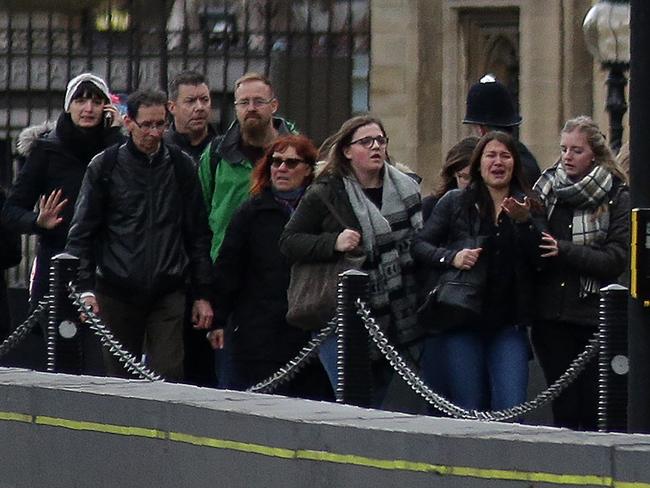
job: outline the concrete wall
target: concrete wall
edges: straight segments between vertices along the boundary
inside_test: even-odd
[[[632,488],[650,488],[650,437],[639,435],[582,434],[559,429],[434,418],[362,409],[342,405],[160,383],[48,374],[15,369],[0,369],[0,488],[175,487],[361,487],[439,487],[443,488],[609,486]]]

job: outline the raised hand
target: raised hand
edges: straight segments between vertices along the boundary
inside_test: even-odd
[[[62,189],[58,189],[51,192],[49,196],[42,195],[39,200],[39,212],[36,223],[39,227],[46,229],[52,229],[60,224],[64,219],[60,216],[62,209],[67,205],[68,200],[63,198]]]
[[[523,202],[519,202],[518,200],[513,197],[508,197],[503,200],[501,207],[511,218],[517,222],[523,222],[527,221],[530,215],[530,202],[528,198],[529,197],[525,197]]]

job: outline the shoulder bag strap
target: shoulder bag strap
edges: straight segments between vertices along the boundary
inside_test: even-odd
[[[322,202],[323,202],[330,212],[334,217],[341,225],[344,229],[353,228],[345,223],[344,219],[340,216],[339,212],[335,209],[331,202],[326,199],[318,192],[315,193]]]

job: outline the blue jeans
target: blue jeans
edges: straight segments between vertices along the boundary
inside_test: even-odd
[[[380,408],[386,395],[387,389],[392,377],[392,370],[386,361],[381,360],[379,361],[372,361],[371,367],[372,373],[372,408]],[[338,381],[337,360],[337,337],[334,332],[324,340],[321,344],[318,351],[319,358],[326,372],[335,395]],[[316,332],[311,335],[313,337],[318,333]]]
[[[511,327],[484,331],[466,330],[451,331],[437,336],[435,341],[425,343],[425,358],[428,354],[427,348],[435,347],[441,356],[442,361],[437,362],[445,371],[434,373],[427,372],[426,376],[435,376],[438,382],[444,377],[451,401],[466,409],[489,410],[499,410],[519,404],[526,400],[528,376],[529,345],[525,328]],[[423,368],[427,367],[428,362],[423,362]]]
[[[336,333],[331,333],[321,344],[318,351],[319,358],[326,372],[332,386],[333,391],[336,392],[337,382],[338,382],[337,365],[337,338]],[[311,337],[316,337],[317,332],[314,332]]]

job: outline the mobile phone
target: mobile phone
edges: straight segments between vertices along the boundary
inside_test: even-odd
[[[113,120],[112,112],[106,111],[104,113],[104,127],[108,128],[108,127],[112,126]]]

